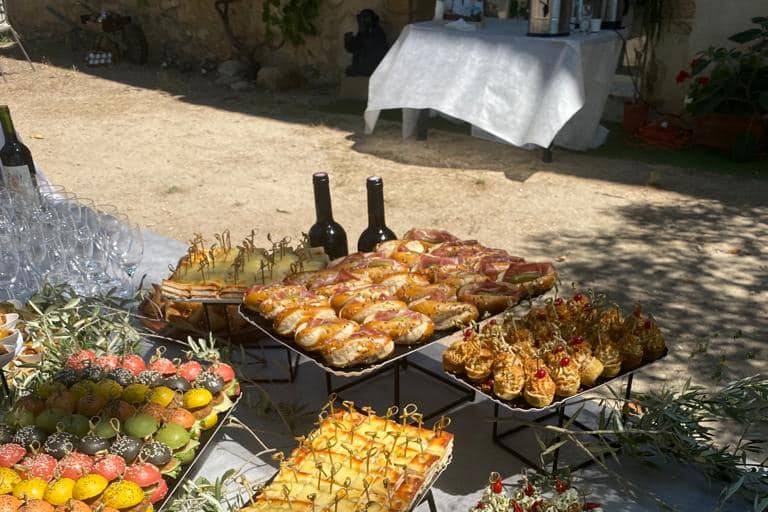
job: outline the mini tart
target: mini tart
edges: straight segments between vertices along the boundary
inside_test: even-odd
[[[560,344],[556,345],[550,350],[544,353],[543,358],[545,362],[548,367],[554,370],[558,367],[563,357],[569,356],[569,354],[564,346]]]
[[[643,347],[640,338],[634,334],[628,333],[622,338],[620,345],[620,349],[623,367],[629,370],[637,368],[642,364],[644,355]]]
[[[641,333],[640,335],[641,341],[644,347],[644,356],[647,361],[653,361],[662,357],[666,350],[666,344],[663,336],[657,325],[652,320],[646,320],[647,323],[641,327]]]
[[[513,352],[499,352],[494,355],[493,369],[494,373],[513,366],[522,368],[522,361],[518,355]]]
[[[579,390],[581,384],[581,380],[578,369],[576,364],[568,358],[563,358],[555,371],[553,375],[553,380],[556,386],[555,394],[559,396],[566,397],[575,395]]]
[[[504,325],[504,337],[506,342],[511,345],[524,344],[534,345],[534,338],[530,330],[523,328],[518,325],[515,327],[510,323]],[[517,324],[521,324],[523,322],[516,322]]]
[[[450,373],[457,374],[463,374],[465,371],[465,365],[468,357],[473,350],[470,342],[461,340],[454,343],[444,351],[442,359],[444,370]]]
[[[523,360],[523,366],[525,374],[528,377],[533,375],[538,369],[542,368],[547,369],[546,364],[543,359],[538,358],[534,357],[524,357]]]
[[[612,378],[619,374],[621,370],[621,354],[617,347],[611,341],[602,341],[597,347],[594,355],[604,366],[602,376],[606,378]]]
[[[514,400],[520,396],[526,381],[522,365],[518,360],[517,364],[506,365],[494,368],[494,377],[493,392],[500,398],[506,400]]]
[[[592,387],[605,370],[602,362],[591,354],[581,352],[573,355],[572,357],[578,366],[580,379],[583,386]]]
[[[492,352],[486,349],[481,349],[470,354],[465,363],[465,371],[469,379],[476,383],[481,383],[488,379],[492,372],[493,360],[494,360]]]
[[[538,408],[543,408],[549,406],[554,400],[556,385],[550,376],[548,371],[544,370],[544,376],[530,375],[526,380],[523,391],[523,395],[526,402],[533,407]]]

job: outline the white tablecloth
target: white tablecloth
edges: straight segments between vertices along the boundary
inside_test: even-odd
[[[519,146],[530,144],[547,147],[554,141],[556,145],[576,150],[585,150],[600,144],[607,132],[599,124],[621,49],[621,38],[613,31],[604,31],[594,34],[574,34],[568,37],[546,38],[526,37],[527,23],[519,20],[502,20],[488,19],[485,26],[473,31],[461,31],[431,22],[413,24],[406,27],[370,79],[368,106],[365,113],[366,133],[373,133],[381,110],[403,108],[403,137],[413,135],[419,109],[432,109],[464,121],[506,142]]]

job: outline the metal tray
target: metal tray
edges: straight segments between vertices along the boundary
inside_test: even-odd
[[[568,397],[562,398],[543,408],[537,408],[531,407],[520,397],[511,401],[504,400],[491,393],[486,392],[463,376],[459,376],[448,372],[443,372],[448,376],[454,380],[475,391],[481,395],[499,405],[508,411],[516,415],[535,415],[554,411],[571,401],[581,398],[588,393],[592,392],[613,383],[618,380],[642,370],[666,358],[669,350],[665,350],[665,354],[656,360],[646,363],[635,369],[623,372],[616,376],[610,379],[604,380],[591,387],[587,388],[572,396]]]
[[[177,478],[166,480],[169,490],[165,498],[155,505],[155,511],[161,512],[173,501],[177,492],[181,490],[185,481],[192,469],[196,467],[201,457],[207,450],[219,431],[228,421],[231,415],[237,407],[243,396],[242,392],[233,401],[232,407],[226,411],[224,415],[220,417],[218,422],[214,429],[203,432],[200,439],[200,446],[196,455],[192,462],[185,467]]]
[[[163,293],[162,297],[171,302],[176,302],[183,303],[192,302],[204,304],[221,305],[240,305],[243,301],[243,296],[238,297],[218,298],[181,298],[168,296]]]
[[[247,321],[259,329],[272,340],[286,347],[296,353],[309,359],[326,372],[339,377],[359,377],[373,372],[436,343],[455,335],[456,331],[443,331],[434,335],[424,343],[417,345],[395,345],[394,351],[386,358],[368,365],[360,365],[343,368],[336,368],[328,366],[320,354],[306,350],[295,344],[293,338],[281,336],[273,333],[271,329],[271,323],[255,312],[247,309],[241,304],[238,310],[241,316]]]
[[[442,467],[438,468],[433,477],[429,482],[426,482],[416,494],[411,504],[408,508],[408,512],[411,512],[420,505],[427,495],[432,489],[438,480],[452,462],[453,453],[451,453],[445,460]],[[271,484],[279,472],[277,471],[265,481],[262,487],[265,487]],[[260,495],[260,491],[253,496],[253,501]]]

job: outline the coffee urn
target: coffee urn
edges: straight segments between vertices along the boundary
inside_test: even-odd
[[[622,23],[623,18],[627,15],[630,5],[630,0],[602,0],[603,4],[602,9],[602,23],[601,28],[604,30],[617,30],[623,28]]]
[[[529,0],[529,12],[530,14],[528,35],[538,37],[549,37],[570,35],[570,23],[573,0]]]

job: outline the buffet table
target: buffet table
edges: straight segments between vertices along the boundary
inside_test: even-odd
[[[496,445],[489,431],[494,413],[493,403],[478,394],[478,398],[449,413],[453,421],[450,428],[457,441],[453,463],[433,488],[438,511],[464,511],[473,506],[479,499],[490,471],[498,471],[510,482],[516,482],[525,466]],[[647,490],[684,509],[710,510],[716,502],[718,490],[692,469],[680,466],[651,469],[629,459],[622,459],[620,464],[611,462],[610,467],[631,479],[638,488]],[[243,469],[250,481],[264,481],[273,474],[277,463],[266,457],[255,457],[260,448],[251,436],[241,430],[224,427],[190,476],[192,480],[202,476],[212,481],[230,469]],[[320,383],[324,376],[323,369],[303,358],[296,380],[291,384],[266,384],[264,388],[275,403],[291,404],[302,403],[313,412],[327,400],[326,390]],[[249,407],[258,401],[259,390],[245,388],[246,398],[236,412],[237,417],[260,435],[266,445],[280,449],[292,446],[296,443],[275,414],[264,414],[259,407]],[[596,468],[579,471],[575,481],[582,482],[600,497],[606,510],[621,510],[636,512],[656,510],[656,506],[648,496],[640,502],[633,502],[625,493],[617,491],[615,483]],[[174,263],[184,254],[186,245],[145,231],[146,251],[139,273],[148,273],[149,281],[162,279],[167,273],[168,264]],[[404,371],[402,379],[404,402],[439,403],[445,400],[444,389],[433,385],[430,379],[419,372]],[[356,389],[351,398],[359,404],[381,404],[391,401],[391,393],[385,375]],[[416,354],[417,362],[436,372],[442,372],[441,356],[445,346],[437,343]],[[531,431],[510,436],[507,441],[532,455],[536,443]],[[294,427],[296,432],[308,431],[314,418],[311,414]],[[579,459],[578,454],[564,454],[564,461]],[[282,362],[282,356],[275,353],[270,362]],[[426,503],[415,510],[423,512],[429,509]],[[574,413],[579,405],[567,408],[568,413]],[[589,421],[590,414],[582,413],[582,419]],[[724,510],[739,510],[738,504]]]
[[[468,31],[459,31],[430,21],[406,26],[370,79],[368,104],[365,113],[366,133],[373,133],[381,111],[387,109],[403,109],[403,137],[414,135],[422,109],[431,109],[472,124],[474,134],[490,136],[517,146],[534,145],[545,148],[555,145],[575,150],[584,150],[601,145],[607,133],[600,122],[622,45],[621,36],[612,31],[553,38],[526,37],[527,22],[516,20],[487,19],[483,27]]]

